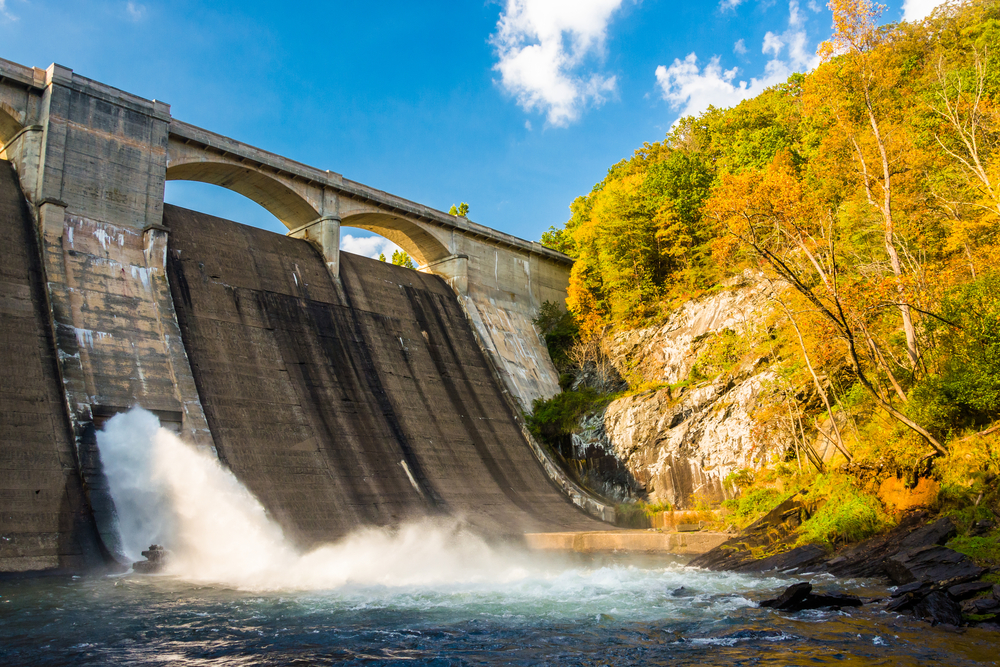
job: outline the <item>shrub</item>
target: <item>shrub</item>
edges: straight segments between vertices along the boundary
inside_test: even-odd
[[[565,454],[569,437],[578,427],[580,418],[606,404],[610,398],[587,386],[583,386],[579,390],[564,391],[547,400],[536,399],[533,404],[531,413],[526,416],[526,423],[529,430],[534,436]]]
[[[557,303],[546,301],[541,306],[537,317],[532,320],[533,324],[538,328],[543,337],[551,358],[557,369],[564,372],[573,365],[568,353],[579,336],[579,327],[572,313],[560,307]]]
[[[833,544],[859,541],[872,536],[891,526],[893,522],[884,510],[880,501],[874,496],[857,489],[848,477],[841,475],[827,475],[818,477],[813,492],[818,496],[825,496],[826,501],[816,513],[802,524],[799,530],[799,543],[829,543]]]
[[[690,378],[695,381],[710,380],[732,369],[738,362],[742,354],[740,339],[733,330],[728,329],[709,335],[707,344],[700,353],[690,372]]]
[[[734,523],[741,527],[748,525],[768,513],[786,499],[789,495],[780,493],[776,490],[771,488],[754,488],[747,491],[737,498],[724,501],[722,506],[732,512],[731,517]]]

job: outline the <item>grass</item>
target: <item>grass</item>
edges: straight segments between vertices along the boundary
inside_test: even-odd
[[[884,509],[879,499],[858,489],[845,474],[818,475],[809,495],[826,499],[826,503],[799,527],[799,543],[840,544],[860,541],[873,536],[892,526],[894,522]]]
[[[775,489],[764,487],[762,488],[752,488],[745,491],[740,497],[724,501],[722,506],[731,512],[730,518],[739,528],[743,528],[752,523],[772,510],[792,494],[781,493]]]
[[[995,535],[978,537],[968,536],[958,536],[947,543],[947,547],[966,555],[981,566],[989,567],[1000,564],[1000,537]]]

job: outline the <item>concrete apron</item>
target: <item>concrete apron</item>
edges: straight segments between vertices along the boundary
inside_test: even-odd
[[[726,541],[730,537],[726,533],[702,531],[696,532],[662,532],[650,530],[622,530],[618,531],[530,533],[524,535],[526,545],[532,550],[586,553],[607,553],[611,552],[634,553],[668,553],[680,555],[699,555],[707,552]]]

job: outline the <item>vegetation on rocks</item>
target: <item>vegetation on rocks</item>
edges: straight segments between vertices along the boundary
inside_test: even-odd
[[[567,393],[535,406],[531,429],[545,438],[567,438],[576,419],[624,387],[590,380],[601,375],[599,354],[579,352],[617,332],[662,323],[683,304],[719,289],[724,282],[751,270],[773,286],[774,309],[757,327],[754,340],[733,331],[713,332],[683,383],[699,384],[760,357],[776,372],[772,405],[761,407],[758,419],[790,434],[781,473],[759,474],[727,508],[736,522],[750,521],[787,492],[801,489],[827,501],[798,531],[800,541],[834,543],[860,539],[893,524],[894,518],[878,497],[879,484],[895,476],[911,487],[928,477],[941,486],[933,509],[955,516],[961,532],[954,545],[985,561],[997,562],[997,530],[973,536],[974,524],[1000,517],[1000,275],[994,259],[1000,251],[1000,28],[1000,4],[986,0],[947,1],[923,22],[879,24],[879,8],[866,0],[833,0],[834,32],[820,50],[821,65],[736,106],[681,119],[662,142],[649,143],[610,168],[605,178],[572,204],[569,222],[544,234],[542,242],[575,258],[566,313],[554,307],[541,328],[565,379]],[[635,390],[642,383],[619,369]]]

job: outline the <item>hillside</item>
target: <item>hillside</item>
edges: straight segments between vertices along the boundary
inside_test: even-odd
[[[918,506],[953,517],[959,533],[948,545],[990,566],[1000,562],[1000,483],[1000,272],[996,265],[1000,237],[1000,4],[981,0],[945,3],[923,22],[880,25],[878,10],[864,0],[833,0],[834,31],[820,49],[821,65],[736,106],[681,119],[662,142],[645,144],[572,205],[566,226],[548,230],[542,242],[575,258],[566,308],[551,303],[537,322],[562,373],[562,394],[534,405],[530,426],[589,488],[620,503],[638,525],[665,508],[700,511],[723,524],[744,527],[795,494],[810,496],[817,511],[777,550],[812,542],[828,548],[885,531]]]

